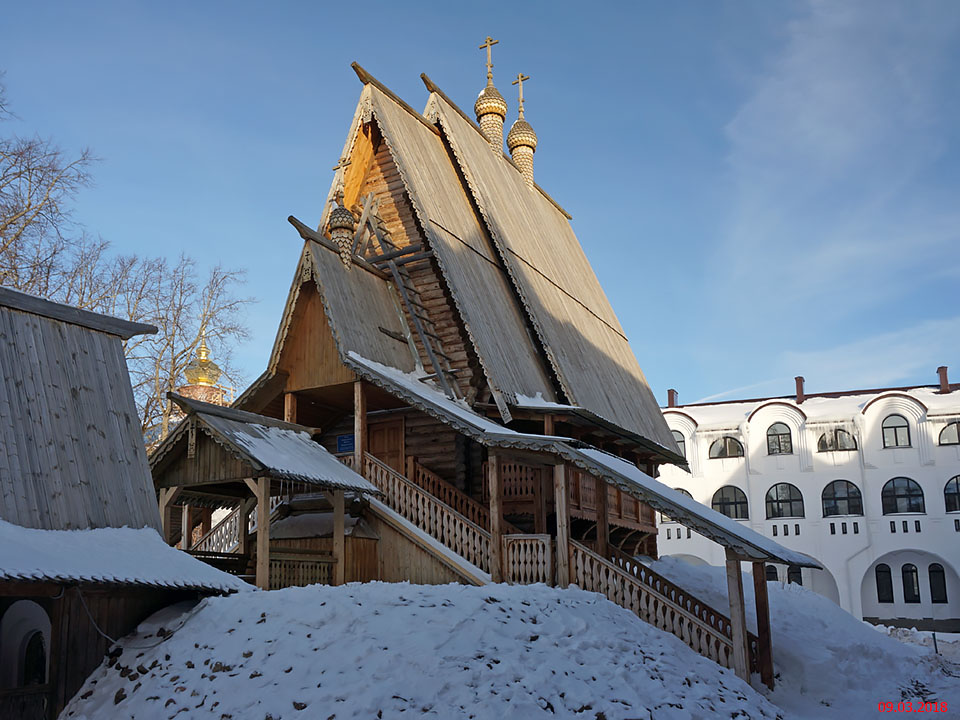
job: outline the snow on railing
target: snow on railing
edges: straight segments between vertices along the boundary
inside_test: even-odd
[[[604,558],[576,541],[571,540],[569,546],[571,581],[582,589],[603,594],[611,601],[631,611],[643,620],[662,630],[672,633],[695,651],[727,668],[733,667],[732,644],[729,633],[729,622],[724,616],[705,617],[682,605],[683,598],[671,598],[626,569]]]
[[[552,552],[552,537],[547,534],[512,534],[503,536],[505,573],[505,580],[510,583],[524,584],[543,583],[553,585]]]

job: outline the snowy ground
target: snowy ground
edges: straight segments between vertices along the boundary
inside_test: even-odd
[[[96,671],[60,717],[91,720],[102,718],[260,720],[433,717],[437,718],[549,718],[686,720],[696,718],[776,718],[778,709],[732,674],[694,653],[674,637],[658,631],[602,597],[574,589],[562,591],[541,586],[421,586],[375,583],[337,587],[314,586],[204,600],[185,622],[169,611],[154,617],[124,642],[127,648]]]
[[[947,701],[949,713],[937,717],[960,717],[960,668],[947,653],[937,657],[924,643],[929,633],[880,629],[856,619],[822,596],[793,584],[768,583],[772,629],[772,641],[777,684],[774,693],[762,692],[782,710],[786,718],[827,720],[833,718],[848,720],[884,716],[878,712],[878,702],[909,700]],[[676,558],[665,558],[650,564],[654,569],[704,601],[718,608],[728,608],[724,568],[696,567]],[[744,584],[748,602],[747,618],[751,631],[756,630],[752,577],[744,575]]]

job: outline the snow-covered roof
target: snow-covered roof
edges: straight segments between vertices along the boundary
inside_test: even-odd
[[[422,410],[461,430],[486,446],[530,449],[556,455],[610,482],[625,492],[721,544],[732,548],[745,557],[810,567],[821,567],[807,556],[792,551],[655,480],[631,463],[568,438],[521,433],[502,426],[476,413],[462,401],[451,400],[429,381],[350,353],[347,361],[361,376],[390,391]]]
[[[26,528],[0,520],[0,580],[117,584],[192,589],[226,593],[252,589],[250,585],[235,577],[214,568],[166,544],[154,529],[104,528],[80,530],[46,530]]]
[[[256,468],[259,474],[276,479],[306,483],[322,487],[374,494],[381,492],[374,485],[345,465],[319,444],[313,441],[307,428],[246,412],[189,399],[171,393],[170,397],[193,417],[197,419],[199,427],[241,459]]]
[[[746,526],[708,507],[654,479],[629,462],[600,450],[592,448],[577,448],[569,447],[568,457],[574,464],[592,471],[677,521],[745,557],[758,560],[766,560],[805,567],[820,568],[819,564],[809,556],[789,549]],[[629,486],[635,489],[630,493]]]

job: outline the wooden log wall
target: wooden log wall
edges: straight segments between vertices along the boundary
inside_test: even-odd
[[[451,359],[450,364],[453,369],[462,371],[457,377],[468,402],[473,402],[479,385],[485,383],[478,360],[469,343],[452,299],[435,261],[431,259],[409,265],[410,276],[421,297],[423,303],[441,338],[442,349]],[[391,240],[399,247],[426,243],[424,234],[419,226],[398,170],[385,143],[381,141],[364,185],[363,194],[373,192],[379,203],[379,214],[391,235]],[[429,359],[418,337],[414,336],[423,366],[430,367]],[[407,322],[412,327],[411,319],[407,316]]]

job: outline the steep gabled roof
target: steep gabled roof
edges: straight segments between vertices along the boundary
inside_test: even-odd
[[[0,290],[0,519],[29,528],[64,530],[126,526],[159,528],[160,520],[138,417],[120,338],[157,329],[71,308],[8,290]]]
[[[517,168],[500,154],[492,152],[484,136],[443,95],[433,92],[427,105],[426,116],[438,123],[452,149],[462,173],[569,402],[675,451],[675,444],[625,334],[564,213],[538,189],[529,188]]]

